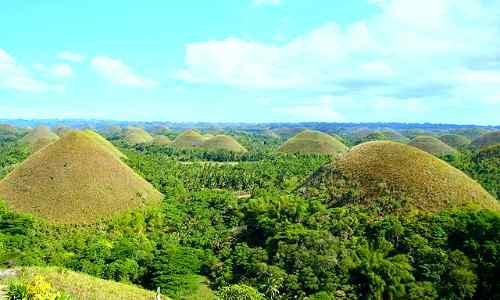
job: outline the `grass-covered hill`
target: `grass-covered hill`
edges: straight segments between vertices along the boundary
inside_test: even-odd
[[[335,205],[342,205],[346,194],[349,193],[348,202],[359,202],[365,205],[372,205],[373,201],[385,195],[406,199],[403,207],[433,212],[448,208],[467,206],[475,206],[492,209],[499,210],[500,206],[496,200],[476,182],[460,171],[432,155],[417,148],[398,143],[386,141],[378,141],[361,144],[355,147],[330,164],[323,167],[310,178],[304,187],[306,194],[314,194],[326,191]]]
[[[126,129],[124,136],[124,140],[130,145],[144,144],[151,143],[154,139],[151,135],[142,128],[136,127],[130,127]]]
[[[57,125],[52,128],[52,131],[60,137],[61,137],[66,133],[69,131],[71,131],[71,128],[64,125]]]
[[[19,142],[26,144],[31,147],[33,151],[37,151],[42,148],[58,140],[59,136],[50,130],[50,128],[44,125],[40,125],[31,131],[26,134]]]
[[[73,131],[66,134],[58,141],[33,154],[16,168],[0,182],[0,198],[6,201],[9,206],[18,211],[31,213],[49,220],[54,223],[66,223],[77,224],[94,222],[101,218],[159,201],[163,196],[147,182],[120,160],[120,152],[102,138],[88,132]]]
[[[293,154],[291,153],[312,154],[335,155],[345,152],[349,149],[342,143],[333,137],[325,133],[319,131],[309,130],[306,129],[295,136],[291,138],[287,141],[279,148],[279,152]]]
[[[454,134],[446,134],[439,137],[440,140],[450,146],[454,148],[463,148],[470,144],[471,140],[466,137],[462,135]]]
[[[200,147],[206,139],[202,134],[195,130],[188,130],[179,134],[175,139],[173,143],[174,146],[178,148],[186,149]]]
[[[27,289],[29,294],[24,297],[31,299],[54,299],[49,297],[63,294],[70,297],[73,300],[85,300],[89,299],[96,300],[122,299],[147,300],[152,300],[156,299],[156,293],[130,284],[114,282],[114,281],[97,278],[86,274],[75,272],[61,268],[51,267],[23,267],[10,272],[16,275],[0,279],[0,283],[7,287],[7,291],[10,287],[14,290],[22,290],[23,287]],[[171,298],[162,295],[161,299],[166,300]],[[20,287],[16,289],[13,287]],[[43,298],[47,296],[50,298]]]
[[[218,135],[204,141],[201,147],[208,150],[224,150],[226,151],[242,153],[247,151],[243,146],[236,141],[233,137],[225,135]]]
[[[500,131],[496,131],[488,133],[482,135],[476,139],[471,143],[471,146],[477,149],[479,149],[491,146],[498,144],[500,144]]]
[[[396,142],[405,143],[403,144],[409,143],[410,140],[406,137],[400,133],[394,130],[387,129],[387,130],[372,132],[367,135],[359,140],[359,142],[376,141],[392,141]]]
[[[436,156],[453,155],[458,154],[457,150],[446,144],[440,140],[432,136],[418,136],[411,140],[411,141],[408,145],[412,146],[427,152]]]
[[[172,143],[172,141],[166,136],[162,135],[158,135],[154,137],[153,142],[154,145],[168,145]]]

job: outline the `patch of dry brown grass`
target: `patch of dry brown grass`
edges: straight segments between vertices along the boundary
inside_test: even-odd
[[[34,214],[45,218],[54,223],[76,224],[91,223],[108,216],[157,202],[162,198],[161,194],[152,186],[121,161],[116,151],[110,150],[111,144],[107,145],[88,132],[72,131],[56,142],[33,154],[0,182],[0,198],[4,199],[8,205],[17,210]]]
[[[234,152],[242,153],[248,151],[232,137],[225,135],[218,135],[206,140],[202,143],[201,147],[210,150],[224,150]]]
[[[58,140],[59,136],[51,131],[49,127],[42,125],[40,125],[25,135],[20,141],[20,142],[28,145],[33,151],[37,151],[50,144]]]
[[[132,145],[143,144],[151,143],[154,140],[152,136],[142,128],[136,127],[130,127],[126,129],[126,131],[124,137],[128,144]]]
[[[206,139],[204,136],[197,131],[193,130],[187,130],[178,135],[175,139],[173,143],[174,147],[186,149],[200,147]]]

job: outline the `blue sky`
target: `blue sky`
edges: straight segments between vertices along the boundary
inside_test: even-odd
[[[0,118],[90,118],[128,120],[262,122],[302,121],[361,122],[383,121],[484,124],[500,125],[500,0],[357,0],[343,1],[321,0],[259,0],[163,1],[90,0],[84,1],[30,1],[4,2],[0,11]]]

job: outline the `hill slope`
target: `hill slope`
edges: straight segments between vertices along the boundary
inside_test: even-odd
[[[153,141],[153,137],[147,132],[144,129],[136,127],[128,127],[126,131],[124,137],[128,144],[132,145],[143,144],[149,143]]]
[[[172,142],[167,136],[161,135],[159,135],[154,137],[153,144],[158,145],[168,145],[172,143]]]
[[[411,140],[411,141],[408,145],[412,146],[427,152],[436,156],[453,155],[457,153],[457,150],[444,143],[440,140],[434,137],[430,136],[418,136]]]
[[[185,149],[200,147],[206,139],[205,138],[205,137],[198,132],[194,130],[187,130],[178,135],[175,139],[173,143],[174,146],[180,148],[187,148]]]
[[[291,138],[286,142],[279,148],[279,152],[286,153],[316,154],[335,155],[342,153],[348,150],[348,148],[338,140],[331,136],[322,132],[310,130],[304,130],[295,136]]]
[[[51,285],[55,289],[66,293],[72,296],[75,300],[86,299],[98,300],[121,299],[154,300],[156,292],[146,290],[130,284],[116,282],[109,280],[100,279],[86,274],[74,272],[69,270],[53,267],[24,267],[17,270],[17,279],[24,284],[29,283],[32,279],[36,277]],[[6,284],[14,278],[8,278],[3,282]],[[162,295],[162,299],[167,300],[168,297]]]
[[[408,197],[407,207],[433,212],[446,208],[470,205],[499,210],[499,203],[477,183],[460,171],[441,160],[417,148],[398,143],[386,141],[364,143],[355,147],[330,164],[323,167],[310,178],[304,187],[305,194],[314,194],[321,190],[330,193],[333,204],[342,205],[344,201],[352,201],[371,206],[372,201],[385,193],[397,197],[404,196]],[[339,191],[347,191],[352,188],[357,189],[361,195],[357,198],[350,197],[338,199],[336,195],[343,194]]]
[[[232,137],[225,135],[218,135],[204,141],[201,147],[202,147],[209,150],[224,150],[234,152],[238,152],[240,153],[248,151]]]
[[[147,182],[136,174],[124,163],[120,160],[116,153],[98,141],[96,137],[84,132],[73,131],[67,134],[60,140],[33,154],[0,182],[0,198],[4,199],[8,205],[17,210],[35,214],[55,223],[66,223],[77,224],[94,222],[101,218],[130,209],[140,207],[160,200],[162,195]]]
[[[471,140],[466,137],[462,135],[454,134],[448,134],[438,137],[441,141],[454,148],[462,148],[470,144]]]
[[[471,146],[477,149],[485,148],[486,147],[493,146],[497,144],[500,144],[500,131],[497,131],[493,132],[487,133],[481,136],[474,140],[471,144]]]
[[[42,148],[58,140],[59,136],[52,132],[48,126],[40,125],[25,135],[19,142],[29,145],[32,150],[37,151]]]

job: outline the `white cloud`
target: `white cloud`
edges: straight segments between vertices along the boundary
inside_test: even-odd
[[[300,104],[296,105],[292,105],[284,107],[276,107],[271,110],[274,112],[279,113],[283,113],[291,117],[295,121],[309,121],[332,122],[341,122],[346,120],[339,112],[335,111],[333,107],[335,102],[333,96],[322,96],[317,99],[308,100],[307,103]]]
[[[20,91],[33,92],[40,92],[59,91],[63,89],[63,87],[59,85],[52,85],[36,79],[22,66],[17,63],[13,57],[9,55],[6,51],[0,48],[0,88],[9,89]]]
[[[277,5],[281,4],[281,0],[253,0],[253,4],[256,5]]]
[[[368,0],[381,8],[375,16],[345,26],[330,22],[285,42],[265,43],[233,37],[187,44],[185,55],[185,66],[175,74],[176,78],[195,84],[214,84],[257,89],[281,89],[307,91],[338,91],[360,102],[370,99],[391,99],[391,105],[409,111],[426,111],[425,98],[440,101],[469,101],[489,97],[499,91],[500,71],[500,15],[493,12],[500,11],[500,1],[489,2],[474,0]],[[488,66],[498,66],[493,70],[471,70],[480,67],[475,63],[486,57],[494,58]],[[318,105],[286,108],[289,113],[301,111],[318,112]],[[463,94],[474,95],[474,99],[464,98]],[[466,87],[470,93],[459,94]],[[488,90],[479,88],[488,84]]]
[[[91,63],[93,68],[97,71],[97,73],[109,81],[115,84],[120,85],[137,87],[144,88],[152,88],[157,86],[158,82],[148,78],[142,77],[134,73],[126,64],[119,60],[104,56],[97,56],[93,58]]]
[[[69,65],[63,64],[59,64],[52,67],[51,72],[54,76],[61,77],[70,77],[73,75],[73,71],[71,67]]]
[[[78,63],[83,62],[85,59],[84,55],[83,55],[79,53],[67,51],[63,51],[58,54],[58,58],[64,60],[71,62]]]

